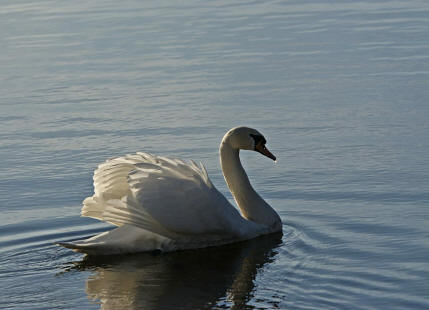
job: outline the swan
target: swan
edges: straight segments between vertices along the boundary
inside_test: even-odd
[[[266,140],[262,134],[254,129],[246,127],[236,127],[231,129],[224,135],[219,148],[221,168],[228,187],[235,200],[240,212],[217,190],[210,180],[202,163],[198,165],[192,161],[188,162],[141,152],[111,159],[98,166],[94,173],[94,195],[84,200],[80,216],[90,217],[110,223],[118,227],[85,240],[57,243],[80,253],[100,255],[141,252],[158,250],[164,252],[186,249],[192,249],[225,244],[254,238],[258,236],[282,231],[281,219],[274,209],[252,188],[247,175],[240,161],[239,150],[254,150],[275,161],[276,157],[265,147]]]

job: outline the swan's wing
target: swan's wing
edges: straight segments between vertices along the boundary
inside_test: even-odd
[[[110,160],[100,166],[94,174],[95,196],[85,199],[82,215],[96,218],[110,222],[116,225],[130,224],[169,237],[178,234],[197,234],[230,235],[235,232],[239,226],[237,222],[242,220],[240,214],[212,184],[204,167],[193,162],[187,163],[181,160],[155,156],[144,153],[136,154]]]
[[[114,158],[108,160],[98,166],[94,173],[93,179],[94,191],[94,195],[85,199],[83,202],[83,206],[81,212],[82,216],[90,217],[101,220],[105,220],[103,214],[108,204],[126,197],[130,191],[127,179],[128,174],[132,171],[137,163],[141,163],[144,159],[142,155],[134,154],[122,157]],[[113,222],[113,224],[118,225],[118,224]]]

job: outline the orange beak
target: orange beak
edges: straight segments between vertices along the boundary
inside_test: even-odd
[[[256,148],[256,152],[257,151],[262,154],[270,158],[275,161],[276,159],[276,157],[263,145],[259,144]]]

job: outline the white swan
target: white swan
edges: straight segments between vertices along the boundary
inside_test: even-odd
[[[119,227],[85,240],[58,244],[76,251],[91,254],[109,254],[138,252],[156,250],[169,251],[204,247],[229,243],[253,238],[265,234],[281,231],[282,227],[280,217],[253,189],[239,159],[239,150],[255,150],[275,161],[275,156],[271,154],[265,146],[266,140],[258,131],[245,127],[236,127],[226,133],[220,145],[220,160],[223,173],[228,186],[240,210],[241,215],[212,184],[203,165],[198,165],[194,162],[187,163],[181,160],[151,155],[144,152],[111,159],[100,165],[94,174],[94,196],[84,199],[81,215],[98,219],[114,224]]]

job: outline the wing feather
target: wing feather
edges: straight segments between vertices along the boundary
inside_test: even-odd
[[[230,235],[235,232],[233,222],[242,216],[213,185],[202,163],[197,164],[193,161],[187,162],[179,159],[175,159],[139,152],[139,153],[111,159],[100,165],[94,174],[94,195],[84,200],[81,215],[90,217],[109,222],[119,226],[128,224],[171,238],[185,234],[197,234]]]

